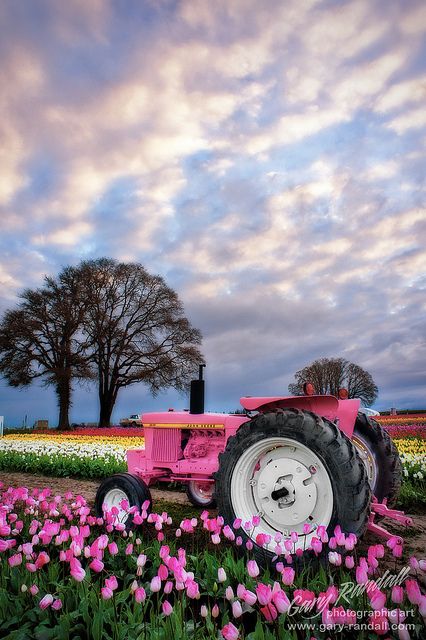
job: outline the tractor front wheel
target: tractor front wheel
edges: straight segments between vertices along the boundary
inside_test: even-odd
[[[207,482],[199,480],[193,480],[188,483],[186,491],[189,500],[195,507],[209,508],[215,506],[215,501],[213,497],[214,489],[214,482]]]
[[[397,450],[388,432],[375,421],[359,411],[355,424],[352,440],[358,451],[365,465],[373,494],[380,501],[386,498],[388,507],[394,507],[402,485],[402,464]]]
[[[98,517],[103,517],[104,513],[104,509],[109,512],[114,506],[117,511],[116,517],[117,521],[125,524],[127,529],[131,529],[133,525],[133,515],[121,506],[124,500],[128,503],[130,508],[136,506],[139,512],[142,510],[142,506],[145,501],[149,501],[147,512],[151,510],[152,500],[150,490],[144,481],[135,475],[128,473],[119,473],[111,476],[103,480],[97,491],[95,499],[95,509]]]
[[[238,533],[246,541],[251,539],[256,557],[261,561],[274,558],[277,533],[288,539],[293,531],[298,534],[292,551],[309,549],[312,538],[317,535],[317,526],[324,525],[330,536],[338,523],[344,532],[352,532],[359,536],[364,532],[368,519],[371,493],[365,468],[353,444],[334,424],[310,412],[291,409],[286,409],[258,415],[241,426],[233,437],[229,438],[225,450],[219,457],[219,469],[216,475],[215,495],[219,513],[231,527],[237,517],[244,523],[253,521],[253,516],[257,516],[253,526],[242,527]],[[258,542],[270,540],[266,548]]]

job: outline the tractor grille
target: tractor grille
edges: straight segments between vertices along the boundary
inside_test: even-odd
[[[153,460],[160,462],[177,462],[181,453],[181,430],[172,428],[158,428],[153,430],[154,432],[152,455]]]

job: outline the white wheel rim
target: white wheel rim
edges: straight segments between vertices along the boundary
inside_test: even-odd
[[[118,511],[116,518],[118,522],[124,523],[127,519],[129,514],[121,507],[120,503],[124,500],[130,502],[127,494],[122,490],[117,488],[113,488],[106,493],[103,501],[103,505],[109,513],[113,507],[116,507]]]
[[[214,489],[214,483],[192,481],[188,484],[190,484],[190,488],[191,492],[196,500],[201,504],[209,504],[212,500]]]
[[[298,539],[292,550],[307,548],[319,525],[328,526],[333,512],[333,490],[328,472],[320,458],[308,447],[290,438],[277,437],[264,439],[249,447],[237,461],[231,476],[231,500],[235,515],[244,522],[249,521],[256,515],[260,517],[260,524],[246,533],[254,540],[260,532],[273,537],[269,547],[273,550],[276,544],[273,539],[276,533],[280,533],[287,538],[293,530],[298,533]],[[272,492],[286,487],[288,495],[277,500],[271,498]],[[305,523],[311,527],[307,534],[303,531]]]
[[[362,461],[366,469],[370,487],[374,490],[376,485],[378,470],[376,461],[368,445],[364,439],[357,434],[353,434],[352,441],[355,446]]]

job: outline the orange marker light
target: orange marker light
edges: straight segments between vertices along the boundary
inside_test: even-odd
[[[315,389],[312,383],[308,382],[305,382],[303,386],[303,390],[304,394],[310,396],[315,394]]]

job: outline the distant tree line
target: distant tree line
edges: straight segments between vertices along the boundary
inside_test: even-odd
[[[359,398],[364,405],[372,405],[378,396],[378,389],[370,373],[365,370],[358,365],[341,358],[321,358],[300,370],[295,373],[295,382],[289,385],[289,392],[295,395],[303,395],[303,384],[309,382],[313,384],[316,393],[321,394],[330,394],[337,397],[340,389],[347,388],[349,398]]]
[[[24,290],[16,307],[5,312],[0,325],[0,372],[12,387],[23,387],[40,378],[47,385],[52,385],[57,395],[59,410],[58,428],[66,430],[70,427],[69,415],[74,381],[97,381],[100,411],[99,426],[108,426],[120,389],[136,383],[144,383],[154,395],[160,390],[169,387],[183,390],[203,358],[198,348],[201,343],[201,333],[193,327],[185,316],[183,306],[177,295],[160,276],[149,274],[140,263],[124,264],[108,258],[80,262],[79,266],[67,266],[55,277],[45,277],[43,287]]]

